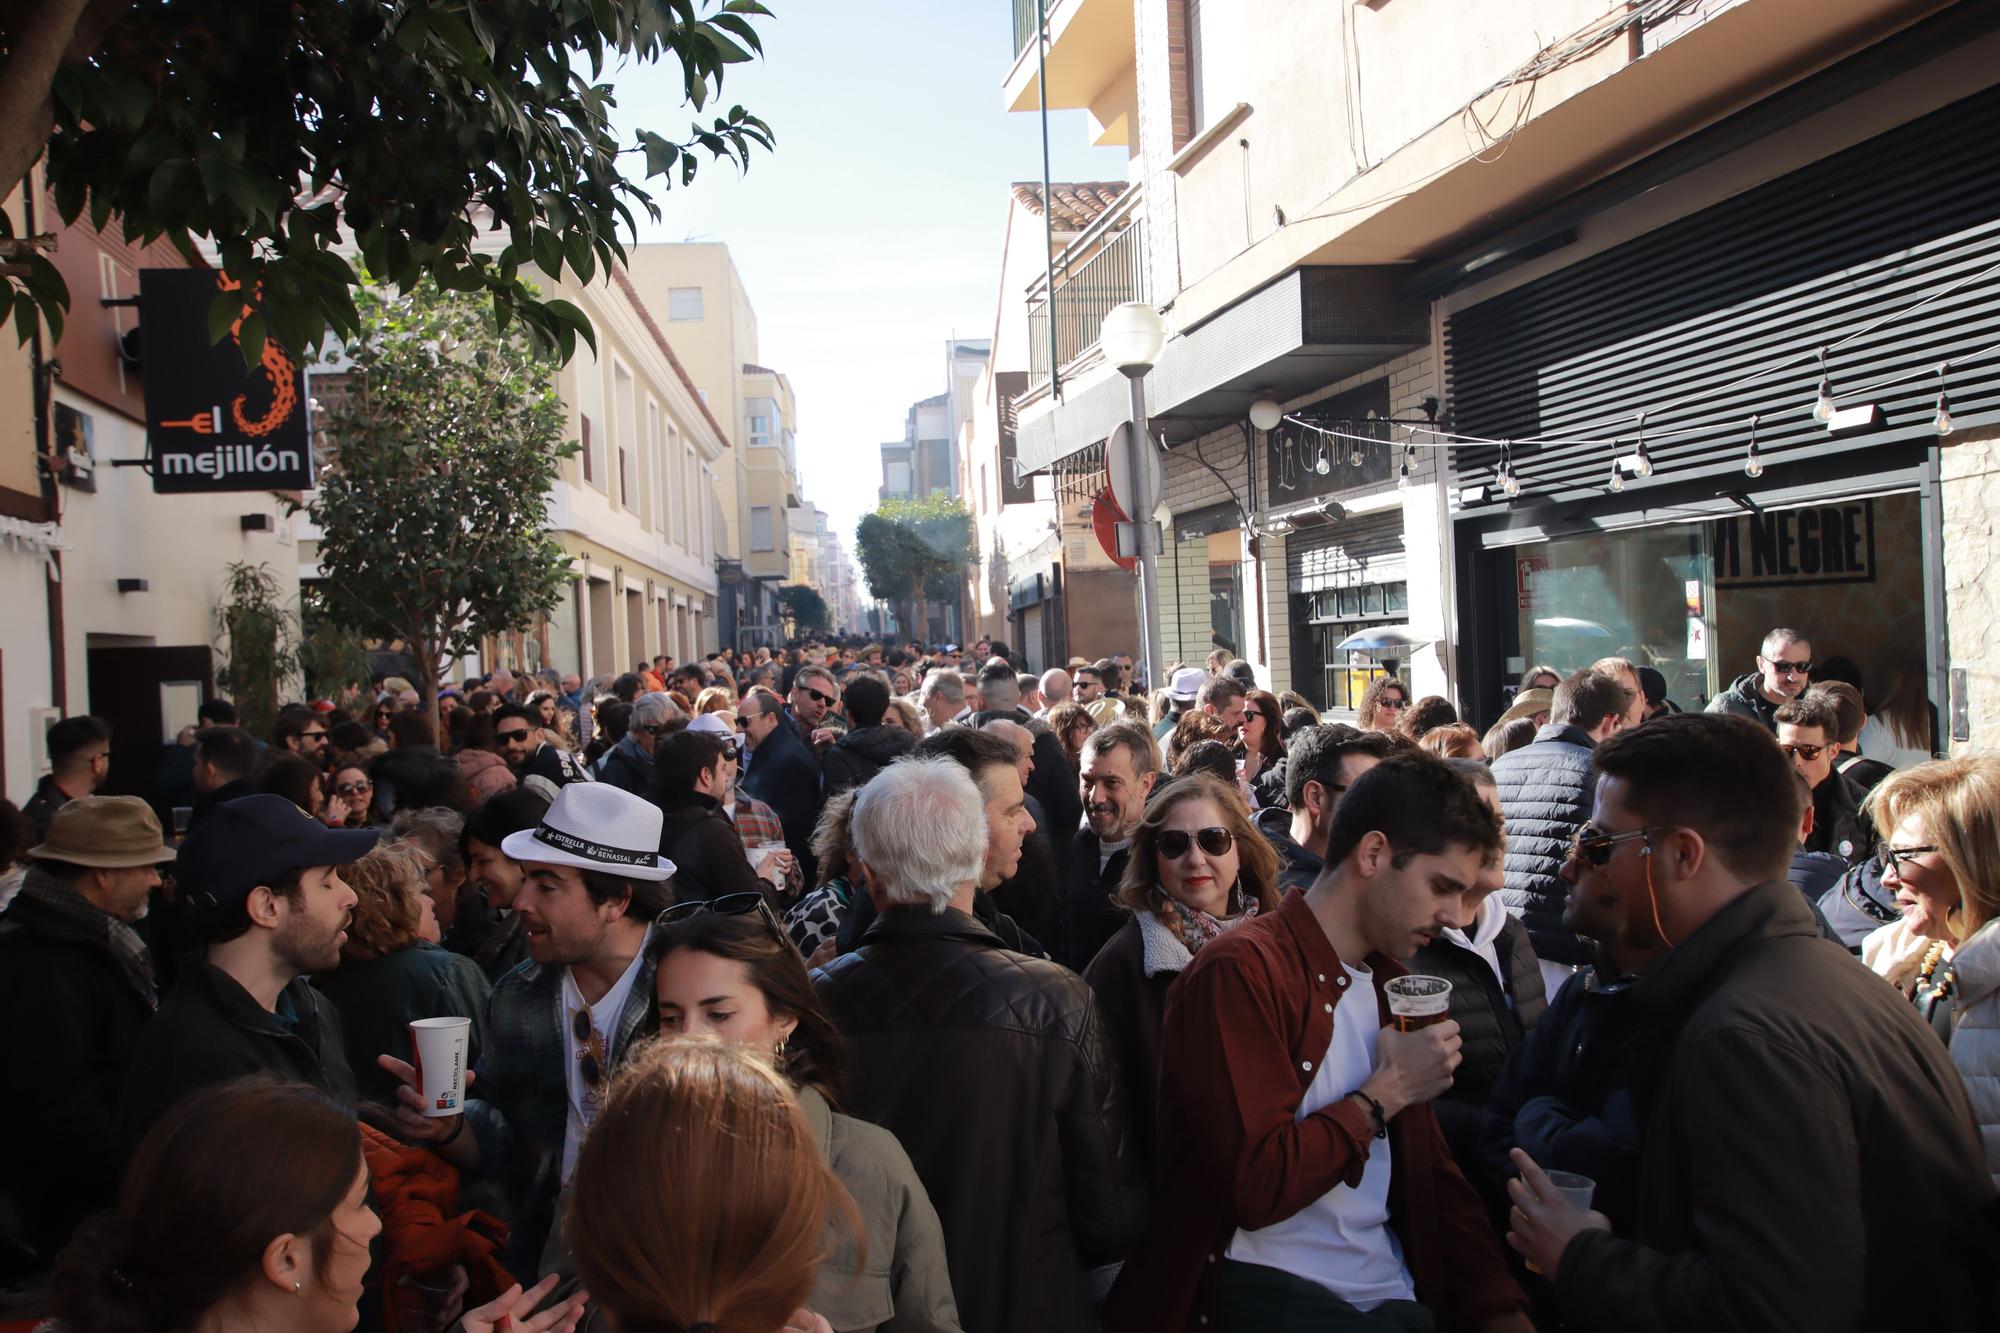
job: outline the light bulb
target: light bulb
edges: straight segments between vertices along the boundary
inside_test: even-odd
[[[1955,427],[1951,417],[1946,396],[1941,393],[1937,403],[1933,424],[1934,431],[1941,437],[1950,435]]]
[[[1830,421],[1835,414],[1836,408],[1831,392],[1829,382],[1823,379],[1820,385],[1813,412],[1815,419],[1824,422]]]
[[[1514,473],[1510,469],[1502,472],[1500,480],[1500,485],[1503,492],[1509,498],[1518,496],[1521,489],[1520,482]]]
[[[1320,450],[1314,466],[1314,471],[1321,476],[1327,476],[1331,471],[1331,463],[1328,450],[1323,446]]]
[[[1411,479],[1409,467],[1406,462],[1399,467],[1398,488],[1406,491],[1410,487]]]
[[[1364,457],[1362,448],[1357,442],[1351,450],[1349,461],[1351,466],[1358,468],[1364,466]]]
[[[1643,479],[1651,477],[1654,472],[1654,466],[1649,454],[1642,442],[1638,447],[1634,467],[1635,476]]]
[[[1623,472],[1614,461],[1608,483],[1608,489],[1613,493],[1620,493],[1624,488],[1624,479],[1622,473]]]
[[[1764,471],[1764,466],[1758,453],[1753,445],[1747,454],[1743,469],[1746,476],[1753,479],[1761,477]]]

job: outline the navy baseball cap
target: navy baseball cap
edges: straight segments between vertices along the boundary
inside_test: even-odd
[[[199,908],[211,910],[246,899],[255,886],[272,884],[293,870],[351,864],[373,849],[381,836],[376,829],[349,830],[329,828],[286,798],[273,794],[245,796],[222,804],[187,835],[176,857],[176,879],[188,900]]]

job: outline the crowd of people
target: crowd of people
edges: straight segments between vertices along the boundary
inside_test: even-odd
[[[1125,654],[1027,674],[1004,645],[817,643],[653,662],[601,679],[504,671],[431,690],[390,675],[339,700],[288,705],[257,735],[220,699],[164,750],[147,794],[103,795],[113,734],[93,717],[49,729],[50,772],[22,808],[0,808],[0,1056],[20,1077],[0,1105],[0,1265],[13,1296],[57,1333],[233,1329],[972,1333],[1551,1330],[1993,1329],[2000,1318],[2000,889],[2000,757],[1931,758],[1930,722],[1899,704],[1872,709],[1851,667],[1777,628],[1746,675],[1690,714],[1645,663],[1533,666],[1486,726],[1384,672],[1340,723],[1223,650],[1146,690]],[[454,1089],[417,1042],[440,1023],[459,1041]]]

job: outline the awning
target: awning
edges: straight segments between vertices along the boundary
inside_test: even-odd
[[[1427,305],[1403,290],[1404,269],[1386,266],[1297,268],[1169,342],[1145,383],[1150,423],[1171,447],[1246,417],[1250,402],[1265,395],[1285,402],[1413,351],[1428,341]],[[1103,441],[1129,413],[1129,391],[1124,377],[1108,367],[1097,378],[1069,386],[1063,401],[1023,407],[1017,437],[1018,458],[1024,471],[1043,471],[1059,459]]]

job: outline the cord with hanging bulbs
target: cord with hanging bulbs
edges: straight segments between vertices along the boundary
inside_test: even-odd
[[[1436,426],[1435,399],[1426,399],[1427,422],[1386,419],[1387,423],[1430,438],[1404,440],[1397,485],[1406,490],[1411,481],[1416,448],[1499,447],[1494,482],[1508,499],[1519,497],[1523,486],[1511,455],[1519,445],[1609,447],[1613,454],[1604,490],[1622,494],[1628,476],[1644,480],[1656,474],[1647,439],[1647,420],[1697,405],[1699,399],[1691,397],[1637,413],[1631,453],[1622,452],[1628,442],[1622,437],[1525,436],[1506,439],[1455,432]],[[1773,364],[1720,387],[1701,391],[1704,399],[1742,388],[1816,358],[1820,370],[1811,412],[1813,419],[1833,429],[1841,411],[1827,362],[1829,353],[1920,311],[1940,299],[2000,272],[1999,262],[1944,285],[1905,308],[1869,322],[1833,342]],[[2000,353],[1998,343],[1927,366],[1874,381],[1851,391],[1851,397],[1862,401],[1850,412],[1873,407],[1866,396],[1935,373],[1938,388],[1931,427],[1940,438],[1950,436],[1956,428],[1950,411],[1947,376],[1952,367],[1980,361]],[[1758,427],[1765,413],[1751,414],[1742,472],[1752,479],[1762,477],[1766,464],[1758,446]],[[1377,438],[1337,431],[1292,413],[1280,419],[1318,434],[1324,440],[1380,442]],[[1714,432],[1716,423],[1652,432],[1653,441]]]

